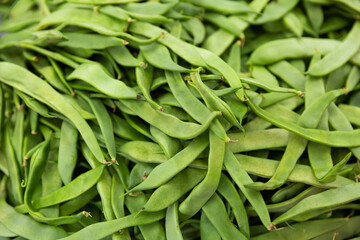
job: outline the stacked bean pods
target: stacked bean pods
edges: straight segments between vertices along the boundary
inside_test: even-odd
[[[1,0],[0,55],[0,239],[138,239],[155,240],[202,239],[206,240],[265,239],[360,239],[360,186],[358,182],[360,171],[360,84],[360,0],[254,0],[250,1],[210,0],[173,0],[151,1],[127,0]]]

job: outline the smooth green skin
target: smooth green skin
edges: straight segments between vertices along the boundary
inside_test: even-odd
[[[280,62],[273,64],[269,66],[269,69],[272,73],[281,78],[281,79],[292,87],[298,90],[303,91],[305,90],[305,76],[296,68],[286,61],[280,61]]]
[[[208,12],[204,15],[204,19],[209,22],[229,32],[237,37],[241,39],[242,37],[243,39],[244,35],[242,31],[241,26],[240,27],[232,22],[229,18],[221,14]]]
[[[210,132],[209,140],[210,144],[210,148],[208,160],[208,168],[207,173],[204,179],[195,187],[193,189],[183,202],[179,205],[179,211],[181,214],[181,219],[187,219],[193,216],[199,211],[215,192],[219,184],[222,171],[225,149],[225,142],[215,135],[214,133]]]
[[[221,28],[216,31],[207,37],[201,46],[202,48],[210,51],[215,54],[215,55],[220,56],[230,47],[234,40],[235,40],[236,36],[229,32]]]
[[[108,186],[111,186],[111,177],[107,169],[105,168],[102,173],[100,178],[97,182],[97,189],[101,200],[102,206],[102,210],[105,216],[106,221],[107,220],[111,220],[116,218],[115,217],[111,204],[111,188]],[[93,169],[99,166],[102,166],[102,164],[98,162],[92,153],[88,146],[81,142],[81,151],[84,157]]]
[[[156,239],[165,239],[165,233],[163,225],[158,222],[153,223],[139,226],[140,231],[143,238],[147,240]],[[143,207],[148,200],[148,197],[142,192],[137,192],[133,195],[129,195],[125,197],[125,203],[127,208],[129,209],[130,213],[139,213],[139,211],[143,211]],[[130,174],[126,177],[129,179],[130,187],[140,182],[144,181],[144,178],[153,170],[153,166],[142,164],[137,164],[132,170]]]
[[[154,68],[146,63],[143,55],[140,51],[140,53],[138,57],[138,61],[143,62],[145,67],[147,68],[139,67],[135,68],[135,73],[137,85],[140,89],[146,100],[148,102],[156,109],[162,110],[162,107],[157,103],[153,100],[151,94],[150,94],[153,77]]]
[[[237,75],[235,71],[220,58],[211,52],[207,50],[195,47],[192,45],[181,40],[157,27],[147,23],[136,22],[131,24],[129,31],[142,35],[147,36],[153,37],[161,34],[164,36],[160,38],[159,37],[158,41],[169,48],[175,53],[182,58],[187,61],[191,64],[200,67],[204,67],[217,70],[219,72],[220,72],[229,83],[231,87],[237,87],[241,88],[241,82]],[[238,96],[241,99],[243,99],[243,94],[241,90]]]
[[[138,67],[144,64],[134,57],[126,47],[127,46],[119,45],[118,45],[113,47],[108,48],[108,51],[110,55],[116,62],[122,66],[131,67]]]
[[[191,70],[183,67],[174,62],[171,57],[170,52],[165,46],[160,44],[156,42],[149,44],[140,46],[140,50],[142,54],[149,63],[153,66],[157,68],[166,70],[170,71],[183,72],[191,72]]]
[[[200,221],[200,229],[201,239],[214,240],[221,240],[221,238],[217,231],[212,224],[209,219],[204,212],[205,211],[202,211]]]
[[[9,127],[6,127],[3,138],[3,143],[5,147],[5,155],[7,163],[7,167],[9,175],[11,185],[11,189],[14,199],[14,204],[19,204],[23,203],[23,189],[21,186],[21,182],[20,167],[16,159],[12,143],[10,138]]]
[[[274,21],[279,19],[285,16],[286,13],[290,11],[296,6],[299,1],[300,0],[289,0],[291,1],[284,0],[280,0],[276,2],[272,2],[266,6],[263,13],[256,20],[251,23],[254,24],[263,24],[265,23]]]
[[[124,188],[121,183],[119,178],[115,175],[112,176],[111,195],[111,200],[112,208],[117,219],[125,216],[125,212],[124,207],[125,206],[123,197],[121,197],[124,193]],[[130,240],[131,238],[129,233],[127,229],[123,229],[121,232],[116,235],[118,240]],[[113,238],[115,237],[113,234]]]
[[[318,33],[323,24],[324,20],[324,14],[321,6],[320,5],[305,1],[303,4],[306,14],[315,32]]]
[[[276,203],[278,203],[287,200],[292,197],[296,196],[297,194],[301,192],[305,185],[306,184],[300,183],[292,183],[287,186],[283,188],[280,189],[273,194],[271,198],[271,202]]]
[[[143,208],[144,211],[149,211],[151,212],[163,210],[164,208],[168,207],[179,199],[185,194],[196,186],[205,176],[206,172],[202,170],[191,168],[187,168],[182,171],[176,175],[168,182],[164,184],[155,190],[149,199],[146,203]]]
[[[17,89],[27,94],[48,105],[63,114],[70,119],[79,131],[84,140],[98,160],[102,163],[104,158],[95,136],[87,123],[81,115],[76,111],[74,107],[49,85],[45,82],[25,69],[16,65],[10,63],[0,62],[0,81]],[[18,74],[13,74],[15,72]]]
[[[205,25],[197,18],[194,17],[190,19],[181,23],[184,28],[193,36],[193,43],[194,45],[198,45],[204,41],[206,34]]]
[[[98,124],[99,124],[102,134],[103,135],[105,144],[107,148],[112,161],[116,161],[116,151],[115,140],[112,122],[109,114],[104,104],[101,100],[95,99],[90,98],[82,92],[78,91],[78,94],[87,101],[91,108],[96,118]]]
[[[289,99],[294,98],[294,94],[292,93],[283,93],[273,92],[269,92],[261,95],[261,101],[259,105],[259,106],[263,108],[268,107],[270,106],[286,100]],[[245,92],[249,92],[248,90]]]
[[[172,137],[183,139],[190,139],[194,138],[202,133],[206,130],[216,117],[217,117],[221,114],[218,112],[212,112],[206,122],[201,125],[189,122],[184,122],[173,116],[169,114],[154,109],[148,102],[140,100],[119,100],[145,121],[150,124],[158,128],[166,134]]]
[[[104,71],[99,65],[93,64],[82,64],[77,68],[68,76],[67,80],[79,79],[88,83],[99,91],[111,97],[122,99],[136,99],[137,93],[132,89],[127,86],[122,82],[118,80],[114,79],[107,75]]]
[[[331,207],[351,202],[360,198],[359,192],[360,184],[354,183],[339,188],[327,190],[327,191],[311,196],[301,201],[296,205],[286,212],[275,219],[274,219],[273,223],[276,224],[286,221],[304,212],[316,210],[322,208]]]
[[[199,72],[195,72],[190,74],[192,82],[195,84],[196,88],[204,100],[207,106],[212,110],[217,110],[221,112],[223,117],[228,121],[235,126],[240,129],[242,129],[242,127],[240,123],[239,123],[231,109],[222,99],[215,95],[215,93],[211,91],[211,89],[204,84],[201,79]]]
[[[179,224],[178,213],[178,206],[177,202],[167,208],[167,210],[165,220],[166,235],[167,239],[182,240],[183,238],[180,228]]]
[[[76,128],[71,124],[65,121],[61,124],[61,132],[59,150],[58,163],[58,167],[61,178],[64,184],[70,183],[72,179],[72,175],[76,165],[77,159],[77,147],[76,149],[78,138],[78,132]]]
[[[204,134],[196,138],[185,148],[170,159],[154,168],[154,169],[149,175],[146,180],[130,190],[130,192],[135,192],[133,191],[152,189],[160,186],[168,181],[182,170],[186,168],[190,163],[194,161],[197,156],[208,146],[207,135],[208,134]]]
[[[285,212],[295,205],[300,201],[303,199],[307,198],[309,196],[316,194],[325,190],[320,188],[314,187],[310,187],[300,193],[296,196],[286,201],[278,203],[266,205],[269,212],[275,212],[273,213],[280,212]],[[249,216],[253,216],[257,214],[256,213],[251,205],[246,209]]]
[[[345,88],[349,91],[353,91],[356,86],[360,80],[360,71],[358,67],[357,66],[353,66],[346,80],[346,83]]]
[[[226,240],[237,239],[241,240],[243,239],[247,239],[247,237],[240,232],[232,223],[228,217],[227,214],[225,206],[220,197],[215,193],[214,194],[206,203],[203,207],[202,210],[206,215],[217,231],[222,238],[222,239]]]
[[[64,35],[67,39],[67,41],[64,41],[57,44],[57,46],[66,47],[76,48],[87,49],[95,49],[99,50],[111,47],[122,45],[122,47],[125,43],[126,42],[122,39],[114,37],[102,36],[103,35],[85,33],[69,32],[63,32]]]
[[[294,89],[289,88],[285,88],[274,85],[268,84],[266,81],[266,80],[243,77],[240,77],[243,83],[247,83],[247,84],[259,87],[269,92],[273,92],[290,93],[294,93],[300,95],[302,94],[302,92]]]
[[[203,8],[213,11],[219,12],[223,14],[229,15],[243,13],[247,13],[256,12],[250,7],[249,7],[247,3],[243,2],[224,1],[214,0],[189,0],[186,2],[190,2],[190,3]]]
[[[63,229],[45,224],[40,223],[36,221],[31,217],[19,213],[12,207],[6,203],[4,190],[2,186],[1,192],[0,203],[1,216],[0,214],[0,223],[6,227],[10,231],[18,235],[28,239],[57,239],[68,236],[67,234]]]
[[[345,114],[343,114],[339,107],[338,108],[335,104],[331,104],[329,107],[329,121],[332,127],[337,130],[346,131],[351,131],[354,129],[353,128],[350,122]],[[353,153],[356,158],[359,158],[360,156],[360,147],[354,147],[350,148],[350,149],[352,153]]]
[[[147,138],[140,134],[127,123],[127,121],[121,118],[115,114],[110,114],[112,121],[113,128],[115,135],[128,140],[141,140],[145,141],[148,140]]]
[[[285,240],[290,238],[296,240],[309,239],[313,239],[318,236],[325,233],[336,230],[338,228],[345,225],[348,220],[344,218],[337,218],[333,219],[316,220],[302,223],[298,223],[284,228],[257,236],[251,239],[258,240]],[[329,239],[333,236],[332,234],[330,238]]]
[[[252,77],[257,81],[257,83],[265,85],[265,86],[268,85],[275,87],[279,87],[279,85],[278,81],[274,75],[265,67],[260,65],[252,65],[251,70]],[[244,81],[243,78],[242,81]],[[266,89],[265,87],[264,89]]]
[[[271,222],[269,214],[266,208],[265,202],[260,192],[245,187],[246,184],[253,183],[253,181],[250,177],[247,172],[248,170],[243,167],[243,165],[238,160],[228,147],[226,147],[224,161],[224,165],[229,174],[241,191],[244,194],[259,216],[264,226],[269,229]]]
[[[21,163],[22,165],[23,158],[22,154],[23,146],[24,133],[25,129],[24,123],[25,119],[25,110],[23,109],[17,109],[15,113],[15,124],[13,130],[12,138],[11,139],[16,159],[20,167]]]
[[[336,89],[342,88],[345,86],[347,77],[349,74],[351,70],[351,65],[347,63],[348,64],[346,64],[335,70],[331,73],[329,75],[327,78],[326,83],[326,88],[325,86],[326,91],[330,91]]]
[[[48,109],[41,103],[33,98],[30,97],[25,94],[24,93],[17,90],[15,90],[16,94],[24,101],[25,105],[35,112],[41,115],[42,116],[49,118],[51,118],[54,116],[49,115]]]
[[[335,231],[337,233],[339,233],[338,239],[348,239],[357,240],[360,238],[350,238],[352,237],[359,233],[359,229],[358,227],[360,223],[360,218],[357,216],[356,216],[349,219],[345,219],[347,220],[346,224],[339,226],[338,228],[323,234],[313,239],[316,240],[322,240],[331,239],[334,235]]]
[[[283,21],[284,25],[298,37],[301,37],[303,34],[303,28],[302,24],[300,20],[294,12],[289,12],[284,16]]]
[[[324,76],[338,68],[347,62],[358,50],[360,46],[360,40],[358,36],[360,35],[360,21],[356,21],[353,26],[346,38],[335,48],[321,60],[310,67],[307,73],[313,76]]]
[[[286,59],[300,58],[304,58],[313,56],[317,49],[323,54],[325,55],[332,51],[340,42],[336,40],[328,39],[317,39],[304,37],[300,39],[296,38],[290,38],[271,41],[264,44],[257,48],[250,56],[248,63],[256,65],[266,65],[270,64]]]
[[[31,10],[26,12],[19,16],[14,16],[4,21],[3,22],[0,27],[0,31],[5,32],[16,32],[21,30],[25,28],[30,25],[38,23],[41,19],[41,15],[40,15],[39,11],[31,11]]]
[[[310,164],[313,170],[316,177],[320,180],[330,171],[333,166],[333,162],[331,154],[331,147],[318,143],[313,142],[309,142],[307,149]],[[305,81],[305,92],[307,92],[305,99],[305,107],[307,107],[319,97],[325,93],[325,89],[324,82],[322,78],[314,77],[307,75]],[[328,120],[328,110],[325,110],[317,128],[329,131]],[[311,66],[321,60],[321,52],[317,52],[311,60],[310,65]]]
[[[67,240],[76,239],[92,239],[94,240],[103,238],[122,229],[135,226],[147,224],[159,221],[165,217],[165,214],[162,210],[161,212],[149,213],[145,212],[135,213],[129,215],[118,219],[92,224],[69,236],[61,239]]]
[[[322,183],[317,180],[312,171],[311,167],[306,165],[296,164],[293,170],[289,176],[287,180],[291,182],[298,182],[322,188],[335,188],[347,185],[353,183],[353,181],[344,177],[338,176],[335,181],[327,183]],[[242,165],[244,170],[248,173],[261,177],[266,178],[271,178],[274,174],[279,164],[278,160],[272,160],[261,158],[253,157],[241,154],[236,154],[237,161]],[[231,174],[232,171],[227,168],[228,172]]]
[[[14,233],[9,230],[0,222],[0,233],[1,237],[2,237],[7,240],[7,239],[11,237],[15,237],[18,235]]]
[[[77,110],[84,119],[95,119],[95,117],[91,112],[91,108],[88,106],[84,109],[81,101],[82,99],[71,97],[73,96],[66,95],[62,95],[65,99],[66,100]]]
[[[142,141],[130,141],[125,143],[118,147],[117,148],[119,154],[133,161],[138,162],[153,163],[164,162],[168,159],[167,158],[164,154],[164,152],[161,147],[157,144],[152,142]]]
[[[60,205],[59,214],[65,216],[63,215],[68,215],[73,213],[79,210],[91,201],[94,197],[98,195],[98,193],[96,187],[94,186],[79,196]]]
[[[169,159],[171,158],[178,153],[182,149],[182,145],[180,141],[178,139],[170,137],[169,136],[165,134],[157,128],[151,125],[150,128],[150,132],[151,134],[163,150],[167,158]]]
[[[232,210],[234,214],[240,231],[248,238],[250,238],[250,234],[248,218],[244,205],[235,187],[228,177],[224,174],[222,174],[221,177],[217,191],[221,196],[223,196],[230,205]]]
[[[136,3],[132,3],[124,5],[123,7],[126,11],[144,14],[157,15],[163,15],[166,13],[175,6],[177,2],[175,2],[169,1],[171,2],[164,3],[156,2]]]
[[[284,129],[274,128],[275,129],[260,130],[250,131],[246,131],[246,133],[241,132],[229,133],[229,137],[236,142],[227,143],[228,149],[235,153],[251,151],[264,149],[284,147],[288,144],[290,133]],[[270,138],[273,141],[269,141]]]
[[[39,114],[37,112],[30,110],[29,111],[30,127],[32,133],[35,134],[37,133],[38,126]]]
[[[180,74],[172,72],[165,71],[165,75],[170,88],[175,98],[179,103],[184,110],[193,118],[201,123],[205,123],[211,112],[209,109],[194,96],[184,82]],[[219,120],[215,119],[210,126],[210,130],[212,131],[225,141],[229,141],[229,137],[227,136],[225,131]]]
[[[285,105],[284,105],[280,103],[269,107],[265,108],[265,110],[273,114],[281,114],[283,118],[284,118],[295,123],[297,122],[300,116],[291,109],[293,109],[298,106],[289,108]],[[251,121],[244,125],[244,129],[247,131],[265,130],[265,129],[269,128],[272,124],[263,119],[259,117],[256,117]]]
[[[359,132],[356,130],[350,132],[342,131],[328,131],[313,129],[309,129],[301,127],[297,124],[285,120],[281,117],[277,116],[266,111],[257,106],[249,99],[248,99],[247,103],[252,110],[253,110],[255,114],[270,122],[276,126],[283,128],[311,141],[318,142],[327,145],[337,147],[354,147],[360,145],[360,141]]]
[[[113,21],[112,18],[102,14],[99,14],[94,11],[88,9],[70,8],[64,8],[50,14],[50,15],[42,19],[37,28],[39,30],[44,29],[50,26],[54,25],[63,24],[77,26],[89,29],[104,35],[114,36],[118,35],[118,32],[122,32],[126,25],[126,22],[117,21]]]
[[[359,122],[358,116],[360,116],[360,109],[359,107],[345,104],[340,104],[339,103],[338,108],[343,114],[349,122],[357,126],[359,126],[360,124],[360,120]]]

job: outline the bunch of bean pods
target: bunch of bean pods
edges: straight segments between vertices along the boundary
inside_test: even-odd
[[[0,0],[1,25],[0,54],[0,239],[113,239],[178,240],[182,239],[227,240],[299,240],[312,239],[321,240],[360,239],[360,64],[360,0],[168,0],[153,1],[125,0]]]

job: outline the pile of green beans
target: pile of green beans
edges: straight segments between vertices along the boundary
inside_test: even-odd
[[[246,240],[360,239],[360,52],[360,0],[51,0],[0,0],[0,239],[34,239],[197,240]]]

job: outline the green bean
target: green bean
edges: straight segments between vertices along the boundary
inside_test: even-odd
[[[297,16],[294,12],[289,12],[284,16],[283,21],[284,25],[298,37],[301,37],[303,34],[303,28],[302,24]]]
[[[197,45],[203,42],[204,41],[206,32],[205,33],[205,28],[202,22],[197,18],[192,18],[190,19],[182,22],[183,27],[193,36],[193,41],[194,45]]]
[[[149,213],[145,212],[139,213],[134,213],[125,217],[105,222],[101,222],[90,225],[64,239],[68,240],[75,239],[83,238],[90,239],[100,239],[105,237],[119,230],[133,226],[147,224],[155,222],[161,220],[165,216],[164,212]]]
[[[18,107],[20,108],[16,111],[15,116],[15,123],[14,130],[12,138],[12,143],[16,159],[19,165],[21,165],[23,159],[22,158],[23,141],[25,128],[24,130],[25,112],[22,105]]]
[[[73,172],[75,168],[77,160],[77,152],[76,145],[78,137],[78,133],[76,128],[75,128],[70,124],[64,120],[61,127],[61,133],[59,151],[58,163],[59,171],[62,181],[66,184],[71,182]]]
[[[321,39],[307,38],[306,37],[299,39],[295,38],[291,38],[272,41],[262,45],[253,52],[250,57],[249,63],[254,64],[263,65],[270,64],[289,58],[300,58],[309,57],[313,55],[316,51],[316,49],[325,55],[332,51],[339,43],[338,41],[329,39]],[[281,49],[281,51],[278,50]]]
[[[317,220],[301,223],[294,224],[293,226],[289,226],[285,228],[280,229],[254,237],[253,239],[257,240],[270,239],[284,239],[284,240],[289,238],[301,240],[299,239],[312,239],[318,236],[323,233],[330,232],[328,231],[333,231],[341,226],[345,225],[347,221],[345,218],[334,218],[336,219],[331,219]]]
[[[79,91],[78,94],[82,97],[88,102],[92,109],[96,117],[96,119],[100,127],[102,134],[104,138],[105,144],[109,152],[109,154],[111,158],[111,162],[116,162],[116,153],[115,140],[113,130],[112,122],[110,116],[107,111],[103,103],[99,100],[95,99],[91,99],[87,96]]]
[[[353,66],[347,78],[345,88],[349,91],[355,90],[354,89],[356,85],[357,85],[360,80],[360,72],[358,67],[357,66]]]
[[[248,131],[245,133],[240,132],[230,133],[229,137],[235,141],[228,144],[228,147],[233,153],[252,151],[256,150],[272,148],[285,147],[288,143],[290,135],[286,130],[280,129],[267,129],[269,130]],[[271,137],[272,141],[268,141]]]
[[[243,129],[241,125],[236,118],[230,107],[222,100],[213,93],[202,81],[199,72],[190,73],[191,79],[196,86],[197,89],[201,95],[205,102],[211,110],[217,110],[221,112],[225,119],[235,126],[239,128],[239,129]]]
[[[130,3],[125,5],[124,8],[127,11],[132,12],[145,14],[149,15],[163,15],[175,6],[177,2],[173,2],[171,1],[169,2],[164,3],[156,2],[148,2],[144,4],[142,3]]]
[[[206,38],[201,47],[208,50],[212,52],[218,56],[222,55],[226,50],[231,45],[235,38],[235,35],[225,30],[220,28],[220,29],[216,31],[208,37]]]
[[[354,234],[358,234],[358,229],[357,227],[359,223],[359,219],[360,220],[358,216],[347,219],[346,218],[347,222],[343,225],[339,226],[339,227],[333,230],[323,234],[313,239],[318,240],[323,240],[331,238],[335,236],[336,234],[336,238],[339,239],[346,239],[354,236]],[[353,240],[359,239],[357,238],[353,238]]]
[[[158,129],[156,127],[150,126],[150,131],[153,136],[157,141],[162,148],[167,158],[169,159],[172,157],[181,150],[182,146],[180,142],[176,139],[168,136]]]
[[[71,73],[68,77],[69,80],[75,79],[79,79],[88,83],[94,87],[101,92],[115,98],[126,99],[135,99],[137,96],[136,92],[128,87],[124,83],[110,77],[104,72],[100,66],[93,64],[82,64]]]
[[[244,35],[241,28],[240,28],[230,20],[230,19],[223,15],[215,13],[213,13],[209,12],[211,13],[207,13],[204,15],[204,19],[213,24],[229,32],[239,38],[242,39],[244,38]]]
[[[145,190],[155,188],[163,184],[169,180],[191,163],[208,145],[208,141],[206,139],[207,134],[204,134],[194,139],[188,146],[178,153],[173,157],[165,162],[157,166],[146,179],[145,181],[130,190],[130,192],[141,190]]]
[[[307,211],[311,211],[316,210],[320,208],[330,207],[335,206],[353,201],[359,198],[358,193],[359,183],[354,183],[339,188],[328,190],[324,192],[311,196],[299,202],[299,203],[289,210],[275,219],[272,223],[277,224],[292,218],[299,214]]]
[[[150,139],[152,139],[154,142],[154,139],[150,133],[150,130],[148,126],[140,119],[134,116],[131,116],[123,113],[123,115],[128,124],[134,129],[138,132]],[[120,102],[118,102],[115,104],[119,107],[121,105],[117,104]],[[132,111],[132,115],[134,115],[134,114]],[[124,104],[123,106],[124,106],[127,108]],[[121,102],[120,104],[122,104]],[[122,107],[121,109],[123,109]]]
[[[80,209],[90,202],[98,193],[96,189],[96,187],[93,187],[91,188],[79,196],[60,205],[60,210],[59,208],[60,214],[61,215],[67,215],[71,214]]]
[[[269,113],[260,108],[252,103],[249,98],[247,102],[250,107],[256,114],[277,126],[278,126],[287,130],[295,133],[311,141],[322,143],[331,146],[344,146],[353,147],[359,145],[357,138],[357,131],[355,130],[350,132],[342,131],[334,131],[330,132],[321,130],[309,129],[304,128],[297,125],[291,122],[285,121],[280,117]]]
[[[23,29],[29,25],[31,25],[37,23],[41,20],[41,16],[38,11],[30,11],[26,12],[20,16],[14,17],[3,22],[0,27],[0,31],[3,32],[15,32]]]
[[[167,221],[165,222],[166,228],[166,235],[168,239],[172,239],[177,240],[183,239],[182,234],[180,230],[178,216],[178,206],[177,202],[172,205],[168,207],[165,219]]]
[[[172,72],[173,73],[166,71],[165,74],[170,88],[176,99],[179,103],[190,116],[201,123],[204,123],[209,115],[211,114],[211,111],[202,104],[190,91],[182,79],[180,74]],[[229,139],[226,134],[224,129],[219,121],[215,119],[213,123],[210,126],[211,131],[215,133],[222,139],[227,142]]]
[[[126,41],[122,39],[114,37],[110,37],[92,34],[83,33],[69,32],[65,32],[64,35],[67,39],[67,41],[64,41],[57,44],[57,46],[66,47],[76,48],[87,49],[103,49],[120,45],[125,45]]]
[[[343,41],[320,61],[312,66],[308,71],[308,74],[315,76],[321,76],[325,75],[338,68],[347,62],[358,50],[360,46],[360,41],[357,37],[360,33],[360,22],[355,22],[351,30],[347,36]]]
[[[221,174],[224,156],[225,148],[225,143],[213,133],[210,131],[209,143],[210,141],[210,149],[208,161],[208,169],[207,173],[205,177],[190,193],[185,200],[181,203],[179,207],[179,212],[182,214],[181,219],[189,218],[197,213],[201,208],[210,198],[214,193],[219,185]]]
[[[350,64],[345,64],[345,65],[335,70],[331,73],[329,75],[327,79],[326,86],[326,91],[330,91],[336,89],[344,87],[346,82],[346,78],[349,74],[351,70],[351,68]]]
[[[303,5],[306,13],[313,28],[316,33],[319,33],[319,31],[324,21],[324,14],[322,9],[321,6],[313,3],[308,2],[304,2]]]
[[[271,223],[270,217],[265,204],[264,200],[259,192],[245,187],[245,184],[251,183],[254,181],[250,177],[247,172],[248,170],[244,169],[242,165],[236,158],[234,154],[230,151],[228,147],[226,147],[224,161],[224,165],[231,177],[235,182],[254,208],[263,224],[268,230]]]
[[[296,164],[293,170],[289,176],[287,181],[294,182],[298,182],[306,184],[323,188],[334,188],[347,185],[353,183],[353,181],[340,176],[337,176],[336,180],[332,182],[326,183],[322,183],[317,180],[312,171],[311,167],[304,165]],[[265,159],[239,154],[235,154],[236,158],[243,167],[248,173],[265,178],[271,178],[280,162],[273,160]],[[227,169],[231,175],[231,170]]]
[[[166,183],[155,190],[149,199],[143,207],[143,210],[152,212],[157,211],[163,210],[164,208],[168,207],[182,197],[186,193],[198,184],[205,176],[205,171],[191,168],[187,168],[182,171],[176,175],[167,183]]]
[[[298,90],[303,91],[304,91],[305,87],[305,78],[303,74],[289,63],[286,61],[280,61],[280,62],[273,64],[269,66],[269,70],[274,74],[280,77],[281,79],[292,87]]]
[[[343,114],[349,122],[358,126],[360,125],[360,123],[358,120],[357,116],[359,116],[360,112],[360,111],[359,107],[350,105],[342,104],[341,103],[338,107],[338,108]]]
[[[21,188],[20,177],[20,168],[16,158],[13,146],[11,142],[9,130],[8,126],[4,131],[4,137],[5,155],[7,163],[9,174],[10,181],[11,185],[11,189],[14,199],[14,203],[17,204],[21,204],[23,201],[23,189]]]
[[[243,2],[223,1],[215,0],[217,1],[205,0],[199,0],[197,1],[193,0],[189,0],[187,1],[195,5],[212,11],[216,11],[225,14],[235,14],[244,13],[255,12],[254,10],[247,5],[247,3]]]
[[[166,134],[172,137],[183,139],[191,139],[199,135],[206,130],[214,119],[219,116],[219,112],[212,112],[207,120],[204,124],[200,125],[193,123],[188,122],[184,122],[169,114],[164,113],[151,107],[149,103],[139,100],[121,100],[121,102],[134,111],[137,115],[150,124],[158,128]]]
[[[135,130],[123,119],[114,114],[110,114],[112,121],[113,128],[115,135],[116,135],[125,139],[130,140],[141,140],[145,141],[148,139],[144,137],[144,136],[140,134]]]
[[[225,198],[230,205],[235,216],[240,231],[248,238],[250,237],[249,225],[246,211],[242,201],[241,200],[234,186],[231,181],[227,178],[225,174],[222,174],[221,177],[217,191]]]
[[[167,159],[161,147],[157,144],[152,142],[140,141],[130,141],[123,144],[116,149],[119,151],[119,154],[131,160],[138,162],[138,161],[143,162],[151,163],[154,162],[163,162]],[[141,149],[139,149],[139,146],[141,146]]]
[[[62,229],[54,226],[50,226],[45,224],[39,223],[29,216],[23,215],[19,213],[4,200],[6,196],[4,192],[5,177],[1,182],[0,199],[0,208],[1,210],[0,221],[6,228],[15,233],[26,238],[31,239],[56,239],[66,237],[67,233]]]
[[[295,93],[299,95],[300,97],[302,94],[302,92],[297,90],[288,88],[284,88],[268,84],[266,82],[264,83],[263,84],[261,80],[250,78],[245,77],[241,77],[239,78],[243,81],[242,82],[259,87],[265,90],[270,92],[274,92]]]
[[[272,2],[265,7],[263,14],[254,21],[253,20],[252,24],[262,24],[280,19],[281,18],[288,12],[296,6],[299,1],[297,0],[286,1],[284,0],[280,0],[277,2]]]
[[[37,134],[38,122],[39,116],[37,112],[30,110],[29,111],[29,115],[30,123],[31,133],[35,135]]]
[[[151,43],[153,44],[149,44],[141,46],[140,47],[141,52],[147,61],[152,65],[158,68],[170,71],[185,72],[190,72],[191,70],[185,68],[175,63],[172,59],[169,50],[164,46],[158,43]]]
[[[221,238],[217,231],[212,224],[209,219],[204,212],[205,211],[202,211],[200,221],[200,227],[201,239],[218,240],[222,239]]]
[[[203,207],[202,209],[210,221],[218,232],[221,237],[226,240],[229,239],[246,239],[248,238],[244,235],[237,229],[235,227],[228,218],[227,216],[225,207],[220,197],[215,193]]]
[[[288,199],[289,198],[293,197],[295,194],[295,196],[304,188],[305,184],[301,183],[292,183],[287,186],[277,191],[272,195],[271,200],[274,203],[278,203]]]
[[[117,63],[123,66],[134,67],[145,66],[144,64],[134,57],[132,55],[126,47],[127,46],[120,45],[119,45],[112,47],[108,48],[108,52]]]

